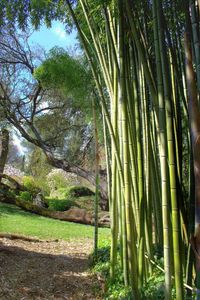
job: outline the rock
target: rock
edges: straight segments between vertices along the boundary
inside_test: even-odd
[[[37,193],[35,197],[33,199],[33,204],[39,207],[43,208],[47,208],[47,204],[45,203],[44,198],[42,192],[38,192],[40,193]]]

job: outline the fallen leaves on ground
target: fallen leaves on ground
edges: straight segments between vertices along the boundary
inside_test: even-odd
[[[77,241],[54,241],[34,242],[19,240],[12,240],[5,238],[0,238],[0,299],[3,300],[60,300],[64,299],[71,300],[89,300],[102,299],[100,295],[100,284],[95,276],[88,271],[88,256],[92,249],[92,243],[90,239],[85,239]]]

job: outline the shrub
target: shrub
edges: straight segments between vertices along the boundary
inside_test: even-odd
[[[17,193],[15,191],[5,187],[2,187],[0,190],[0,197],[5,198],[15,199],[17,195]]]
[[[39,192],[42,191],[43,194],[47,196],[48,194],[49,196],[49,189],[46,182],[44,180],[38,179],[32,176],[24,176],[22,180],[23,182],[24,187],[33,195],[35,195]]]
[[[32,196],[30,192],[26,191],[21,191],[20,194],[20,199],[26,201],[31,202],[32,200]]]
[[[34,177],[30,176],[24,176],[23,179],[23,184],[24,186],[30,193],[35,194],[39,192],[40,190],[39,186],[37,185],[35,180]]]
[[[7,196],[10,198],[16,198],[17,194],[14,190],[10,190],[10,188],[7,192]]]
[[[51,196],[52,198],[63,199],[68,197],[69,195],[69,188],[67,187],[63,188],[60,188],[51,192]]]
[[[48,209],[50,210],[57,211],[64,211],[69,209],[74,205],[74,201],[73,201],[66,199],[56,199],[48,197],[47,199],[46,197],[46,201],[48,205]]]
[[[69,195],[74,197],[89,196],[94,195],[94,194],[91,190],[86,187],[80,186],[73,186],[69,188]]]
[[[70,187],[60,188],[52,193],[50,197],[46,197],[46,201],[50,210],[63,211],[70,209],[72,206],[81,207],[81,203],[85,202],[83,201],[79,201],[78,202],[77,197],[79,197],[83,194],[89,195],[93,194],[90,190],[84,187],[80,186],[74,186]],[[88,209],[88,204],[84,206],[83,207],[83,208]],[[92,201],[93,200],[89,201],[92,202]]]

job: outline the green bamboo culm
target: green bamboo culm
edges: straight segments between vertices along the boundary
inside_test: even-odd
[[[95,188],[95,192],[94,211],[94,254],[94,260],[97,261],[98,257],[98,215],[99,197],[99,154],[98,135],[98,131],[96,113],[96,108],[94,100],[94,97],[93,99],[93,120],[94,128],[95,146],[95,184],[96,184]]]

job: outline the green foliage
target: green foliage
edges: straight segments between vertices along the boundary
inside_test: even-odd
[[[29,177],[36,187],[42,191],[44,195],[49,195],[50,191],[46,178],[47,174],[51,171],[52,167],[48,163],[45,155],[41,149],[37,147],[32,148],[34,149],[30,149],[31,155],[30,153],[29,162],[26,168],[26,173],[28,174],[32,174]]]
[[[9,189],[7,192],[7,196],[11,198],[16,198],[17,195],[16,194],[14,190]]]
[[[88,189],[84,187],[80,186],[74,186],[70,187],[60,188],[52,193],[51,197],[46,197],[46,201],[50,210],[60,211],[64,211],[69,209],[73,206],[78,207],[89,209],[93,209],[93,199],[89,199],[85,197],[86,196],[90,196],[94,193]],[[79,202],[79,197],[81,197],[80,200]],[[84,195],[85,196],[83,198],[82,195]]]
[[[22,180],[23,182],[24,187],[32,194],[36,194],[40,191],[40,187],[37,184],[35,179],[33,178],[35,177],[29,176],[24,176]]]
[[[54,197],[58,199],[64,199],[64,198],[66,199],[69,195],[69,187],[63,187],[59,188],[55,190],[51,193],[51,197]]]
[[[66,188],[68,185],[68,181],[64,175],[64,171],[58,169],[54,169],[47,175],[46,180],[48,185],[52,196],[56,196],[53,194],[58,191],[60,189],[66,189]]]
[[[59,107],[59,109],[54,109],[49,115],[48,113],[40,115],[35,122],[36,122],[41,134],[52,144],[57,147],[64,157],[78,165],[82,161],[84,154],[84,149],[83,145],[87,145],[91,135],[92,128],[91,123],[92,117],[91,104],[93,83],[91,79],[91,75],[88,69],[88,64],[86,65],[83,57],[75,58],[67,53],[64,49],[56,47],[50,51],[47,59],[34,71],[34,76],[40,83],[43,87],[48,89],[53,96],[48,102],[49,107]],[[47,128],[47,124],[53,124],[55,119],[57,120],[56,125]]]
[[[121,267],[120,266],[119,255],[118,258],[118,263],[116,267],[116,276],[114,281],[111,280],[109,275],[110,269],[110,245],[109,241],[104,240],[99,243],[99,248],[97,254],[97,259],[98,260],[94,261],[94,252],[92,255],[92,262],[93,272],[98,273],[100,273],[103,277],[105,281],[106,287],[106,292],[103,299],[107,300],[111,299],[116,300],[120,299],[121,300],[132,300],[130,287],[125,287],[124,285]]]
[[[36,147],[31,152],[31,153],[29,161],[29,164],[27,168],[27,172],[31,174],[33,176],[37,178],[39,178],[43,180],[46,179],[47,174],[52,170],[52,166],[48,163],[46,157],[44,153],[40,148]]]
[[[23,184],[28,191],[33,195],[35,195],[39,192],[42,191],[44,195],[48,195],[49,194],[49,190],[45,180],[41,178],[37,178],[32,176],[24,176],[22,180]]]
[[[1,0],[0,5],[0,27],[6,24],[12,27],[17,23],[21,29],[25,29],[28,27],[28,23],[31,21],[32,24],[37,30],[44,20],[47,26],[51,26],[51,21],[59,18],[61,20],[66,19],[66,7],[64,1],[60,0],[56,1],[57,4],[55,5],[55,1],[43,0],[37,1],[39,0],[15,0],[9,1],[5,0]]]
[[[54,191],[51,195],[53,197],[61,198],[61,199],[65,198],[72,199],[75,197],[86,196],[90,196],[94,194],[92,191],[87,188],[82,186],[67,186],[69,187],[64,186],[66,187],[61,187]]]
[[[74,201],[69,199],[62,199],[46,197],[45,199],[48,205],[48,209],[50,210],[57,211],[64,211],[70,209],[73,205],[74,207]]]
[[[4,198],[8,198],[13,199],[11,198],[16,198],[17,195],[16,195],[15,191],[10,189],[4,188],[2,187],[0,190],[0,197]]]
[[[27,201],[30,202],[32,201],[32,194],[30,192],[26,191],[21,191],[19,196],[21,200]]]
[[[96,262],[94,259],[94,252],[91,256],[91,265],[93,272],[101,274],[105,281],[106,287],[106,292],[104,296],[104,300],[112,300],[110,299],[117,300],[119,299],[124,300],[132,300],[132,296],[130,287],[125,287],[123,281],[122,270],[120,264],[119,255],[117,261],[115,281],[111,280],[109,275],[110,269],[110,245],[108,241],[102,240],[99,245],[98,253]],[[148,279],[142,289],[140,290],[141,300],[164,300],[164,273],[155,267],[154,266],[152,276],[148,278]],[[156,258],[156,261],[158,265],[162,266],[163,262],[161,257],[160,259]],[[158,257],[160,253],[159,249],[156,249],[156,254]],[[172,298],[172,299],[176,299],[174,288]]]
[[[141,291],[142,296],[142,300],[153,300],[155,299],[160,300],[164,300],[164,273],[156,269],[155,268],[151,277],[150,277]]]
[[[164,277],[164,273],[155,267],[153,270],[153,274],[152,275],[147,281],[145,285],[141,290],[141,300],[164,300],[165,298],[164,294],[165,288],[165,286],[164,281],[165,281]],[[175,289],[173,286],[172,293],[172,299],[175,300],[176,300],[176,296]],[[184,299],[189,300],[195,299],[194,295],[187,297],[186,294]]]
[[[87,238],[93,238],[93,234],[94,230],[93,226],[72,223],[70,222],[65,222],[44,217],[24,211],[17,207],[13,205],[6,204],[0,203],[1,218],[0,227],[0,232],[21,234],[26,236],[30,236],[37,237],[43,239],[61,239],[66,240],[70,239]],[[99,234],[100,240],[109,238],[110,230],[105,228],[99,228]]]
[[[57,90],[57,89],[62,90],[65,96],[71,96],[74,98],[73,103],[77,103],[79,107],[80,102],[76,100],[81,100],[81,105],[84,105],[83,99],[88,100],[88,95],[91,93],[90,88],[91,82],[91,78],[88,72],[85,67],[80,60],[75,58],[71,56],[62,48],[55,47],[50,51],[48,59],[44,61],[42,65],[37,68],[34,73],[35,78],[41,82],[44,87],[50,87]],[[87,107],[89,103],[85,102]]]
[[[99,242],[98,252],[97,253],[97,257],[95,257],[94,252],[91,254],[90,259],[90,265],[96,273],[97,272],[101,272],[102,274],[102,270],[105,270],[105,276],[109,274],[109,270],[107,274],[107,266],[105,265],[109,264],[110,256],[110,241],[108,240],[103,240]]]

